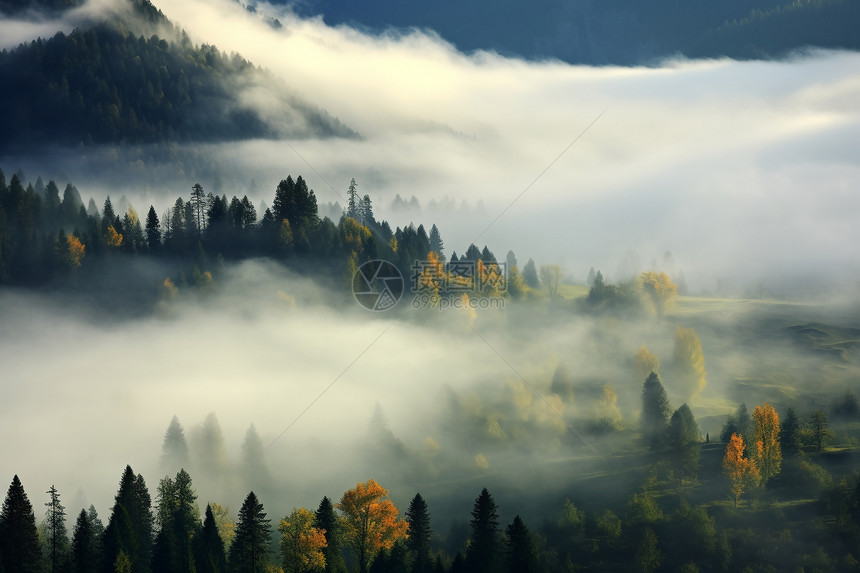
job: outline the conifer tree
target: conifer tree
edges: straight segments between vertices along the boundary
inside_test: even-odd
[[[161,245],[161,241],[162,233],[159,219],[155,211],[153,206],[150,206],[145,226],[147,244],[150,252],[157,252]]]
[[[800,430],[800,422],[794,409],[789,407],[783,420],[780,429],[780,434],[779,438],[780,442],[781,450],[786,457],[792,457],[800,453],[802,444]]]
[[[103,536],[102,570],[106,573],[112,573],[116,564],[128,561],[135,572],[149,572],[153,539],[152,530],[151,499],[144,480],[139,473],[136,477],[130,466],[126,466],[109,520]]]
[[[49,501],[44,504],[47,508],[44,526],[45,536],[45,552],[50,573],[55,573],[66,571],[69,559],[69,542],[65,519],[65,508],[60,501],[60,496],[53,484],[48,491]]]
[[[162,446],[161,467],[167,474],[189,466],[189,454],[188,447],[183,428],[179,421],[177,416],[174,415],[166,431]]]
[[[326,573],[334,573],[346,569],[341,554],[341,527],[333,505],[328,497],[324,496],[319,505],[315,513],[314,526],[324,531],[327,544],[323,551],[325,558],[325,569]]]
[[[235,538],[230,548],[228,561],[230,570],[235,573],[262,573],[265,569],[269,562],[269,551],[272,532],[270,521],[263,510],[263,506],[252,491],[247,495],[239,512]]]
[[[650,372],[643,385],[642,400],[641,429],[646,442],[653,451],[663,447],[668,421],[672,410],[659,376],[656,372]]]
[[[10,485],[0,513],[0,565],[6,572],[27,573],[37,573],[41,571],[39,538],[32,506],[17,475],[15,475]]]
[[[691,410],[686,404],[684,404],[672,414],[669,424],[667,442],[670,451],[670,455],[679,485],[682,485],[684,476],[694,476],[698,468],[700,453],[700,438],[699,429]]]
[[[227,573],[227,564],[223,541],[220,536],[210,505],[207,504],[202,529],[199,536],[195,540],[195,561],[196,573]]]
[[[472,517],[470,522],[472,531],[466,555],[466,564],[469,571],[476,573],[493,573],[499,570],[499,558],[501,551],[500,534],[498,516],[496,504],[488,491],[485,487],[476,499],[471,513]]]
[[[91,523],[90,519],[86,511],[82,509],[76,520],[73,532],[71,552],[72,556],[71,560],[72,570],[73,573],[88,573],[96,570],[98,561],[97,542]]]
[[[432,532],[427,504],[419,492],[412,499],[406,513],[406,519],[409,524],[408,536],[406,544],[411,560],[413,573],[427,573],[431,572],[432,562],[430,548],[430,540]]]
[[[531,573],[537,571],[537,558],[536,549],[531,534],[519,515],[516,515],[512,523],[507,527],[506,534],[507,547],[506,556],[506,570],[510,573]]]

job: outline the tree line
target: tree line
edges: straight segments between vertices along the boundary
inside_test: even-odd
[[[290,174],[276,186],[271,207],[265,207],[260,214],[247,195],[242,197],[212,194],[195,182],[188,195],[178,197],[170,208],[160,214],[151,205],[143,217],[131,206],[119,213],[109,195],[100,208],[92,199],[85,207],[79,190],[69,182],[62,191],[54,181],[27,183],[16,172],[8,182],[0,169],[0,283],[27,286],[68,283],[87,273],[91,260],[111,264],[139,256],[172,262],[183,261],[198,267],[201,274],[219,259],[233,260],[262,256],[298,263],[312,263],[319,274],[350,280],[359,264],[372,259],[383,258],[397,264],[405,278],[411,275],[415,261],[426,261],[431,251],[444,259],[444,246],[440,231],[434,223],[428,233],[423,224],[391,228],[387,221],[376,218],[369,194],[357,199],[357,184],[351,180],[349,206],[337,222],[320,216],[316,195],[301,175],[294,179]],[[474,263],[483,257],[487,265],[495,265],[495,257],[489,249],[470,245],[464,256],[451,255],[452,262],[472,257]]]

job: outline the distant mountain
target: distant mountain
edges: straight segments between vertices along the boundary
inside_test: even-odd
[[[0,153],[26,151],[46,145],[84,145],[113,143],[212,142],[254,138],[356,136],[354,132],[324,112],[289,95],[288,88],[271,75],[236,55],[228,56],[213,46],[194,46],[183,31],[173,27],[147,0],[134,0],[134,16],[129,20],[111,20],[45,40],[41,39],[0,54],[0,85],[6,86],[0,93],[0,134]],[[240,95],[247,89],[264,89],[281,103],[277,122],[240,102]]]
[[[663,58],[680,55],[699,57],[769,58],[783,56],[789,51],[809,46],[829,48],[860,49],[860,3],[855,0],[451,0],[422,1],[411,0],[306,0],[294,5],[300,16],[321,15],[329,25],[348,24],[375,30],[416,27],[433,30],[463,51],[493,50],[502,54],[534,59],[555,58],[573,63],[596,64],[649,64]]]

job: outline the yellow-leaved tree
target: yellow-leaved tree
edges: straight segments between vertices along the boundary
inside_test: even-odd
[[[654,304],[656,313],[659,319],[663,318],[666,305],[677,295],[677,287],[664,272],[657,272],[650,271],[641,273],[640,280],[643,289]]]
[[[640,383],[648,377],[652,372],[660,374],[659,373],[660,362],[657,356],[650,352],[646,346],[642,346],[636,353],[633,358],[635,371],[637,376],[637,383]]]
[[[345,492],[336,507],[343,513],[343,539],[354,552],[359,564],[360,573],[367,573],[368,565],[381,549],[390,549],[397,540],[407,536],[408,522],[397,519],[399,511],[388,498],[388,491],[371,478],[365,483],[358,483],[355,488]]]
[[[761,480],[765,483],[780,472],[782,459],[781,449],[779,437],[780,433],[780,424],[778,415],[773,407],[766,403],[755,408],[753,414],[755,447],[753,451],[753,456],[761,475]]]
[[[67,244],[67,261],[70,267],[74,269],[81,266],[81,262],[85,254],[85,246],[78,237],[70,233],[66,238]]]
[[[744,445],[743,438],[735,432],[730,438],[723,460],[723,471],[727,475],[736,508],[740,495],[750,487],[754,487],[759,483],[760,473],[753,459],[744,457]]]
[[[281,520],[278,529],[281,534],[281,541],[280,546],[284,570],[291,573],[320,570],[324,568],[326,563],[323,550],[327,545],[324,529],[320,529],[314,526],[315,514],[306,508],[294,508],[290,514]]]
[[[691,328],[683,328],[677,325],[676,330],[674,353],[673,357],[676,376],[683,385],[682,392],[686,402],[691,403],[694,397],[698,395],[705,387],[707,383],[705,365],[701,342],[695,331]]]
[[[106,228],[105,239],[106,245],[109,247],[120,247],[123,242],[123,235],[117,232],[115,228],[111,225]]]

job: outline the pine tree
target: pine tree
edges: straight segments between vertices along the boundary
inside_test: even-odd
[[[431,227],[429,235],[429,247],[430,251],[435,252],[444,260],[444,244],[439,231],[435,223]]]
[[[107,228],[114,225],[117,218],[113,208],[111,200],[109,194],[105,200],[102,215],[102,232],[103,234],[107,232]]]
[[[537,571],[537,558],[536,549],[531,534],[519,515],[516,515],[512,523],[506,529],[507,547],[506,558],[507,564],[506,570],[512,573],[531,573]]]
[[[227,565],[223,541],[220,536],[210,505],[207,504],[202,530],[195,540],[195,559],[196,573],[226,573]]]
[[[72,557],[71,561],[73,573],[88,573],[95,570],[98,562],[97,541],[91,523],[90,519],[86,511],[82,509],[76,521],[73,532],[72,543]]]
[[[32,506],[17,475],[15,475],[10,485],[0,513],[0,565],[6,572],[25,573],[36,573],[41,571],[39,538]]]
[[[669,424],[667,442],[670,451],[670,455],[680,488],[683,482],[683,477],[695,475],[699,465],[700,449],[700,439],[699,428],[691,411],[686,403],[672,414]]]
[[[490,494],[485,487],[475,501],[474,507],[471,513],[472,517],[470,522],[472,531],[466,557],[466,561],[469,571],[476,573],[493,573],[498,571],[499,557],[501,548],[498,515],[496,505]]]
[[[800,430],[800,422],[794,409],[789,407],[780,428],[780,434],[779,438],[780,442],[781,450],[787,458],[795,456],[800,453],[802,444]]]
[[[529,259],[523,268],[522,275],[523,279],[528,286],[534,289],[540,289],[540,282],[534,260],[530,257]]]
[[[45,533],[45,550],[48,561],[48,568],[51,573],[56,573],[67,570],[69,558],[69,542],[65,519],[65,508],[60,501],[60,496],[53,484],[47,492],[50,496],[49,500],[45,505],[47,509],[44,527]]]
[[[327,496],[324,496],[319,505],[315,513],[315,520],[314,524],[317,528],[325,531],[325,535],[327,546],[322,550],[326,561],[325,570],[328,573],[333,573],[346,569],[341,554],[341,531],[340,524],[333,505]]]
[[[147,244],[150,252],[157,252],[161,245],[161,240],[162,234],[159,219],[155,211],[153,206],[150,206],[145,226]]]
[[[162,470],[166,473],[170,473],[189,466],[189,455],[188,448],[183,428],[179,421],[177,416],[174,415],[165,434],[162,447],[161,466]]]
[[[430,540],[432,532],[427,504],[419,492],[412,499],[406,513],[406,519],[409,524],[408,538],[406,544],[411,560],[413,573],[427,573],[431,571],[432,563],[430,551]]]
[[[236,535],[229,552],[229,564],[230,570],[236,573],[262,573],[269,562],[269,550],[272,532],[270,521],[263,510],[263,507],[252,490],[247,496],[239,512],[239,518],[236,529]]]
[[[209,201],[203,188],[199,183],[195,183],[192,187],[191,196],[189,202],[192,206],[194,229],[199,237],[203,232],[205,216]]]
[[[130,466],[126,466],[109,520],[103,536],[102,570],[106,573],[113,573],[115,564],[128,560],[136,573],[149,571],[153,539],[152,529],[151,499],[142,475],[136,476]]]
[[[657,450],[663,446],[669,417],[672,411],[664,388],[657,373],[651,372],[643,384],[641,426],[644,438],[652,450]]]
[[[358,215],[357,184],[354,178],[352,178],[348,190],[348,206],[346,216],[358,220],[359,214]]]

